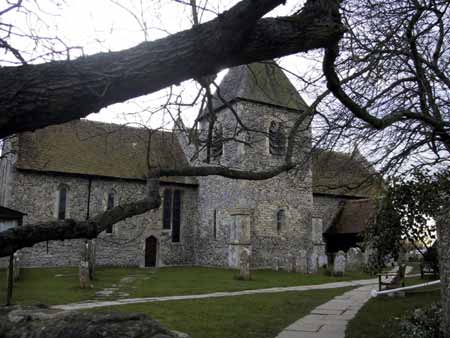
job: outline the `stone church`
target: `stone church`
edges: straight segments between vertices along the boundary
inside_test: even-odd
[[[311,149],[311,121],[304,120],[293,135],[293,160],[300,164],[298,168],[264,181],[236,180],[216,176],[194,177],[161,177],[162,207],[114,225],[95,240],[97,264],[120,266],[151,266],[188,265],[238,267],[240,250],[250,248],[252,268],[290,268],[297,263],[297,270],[313,271],[319,260],[323,263],[325,252],[346,249],[357,242],[358,236],[374,216],[374,199],[380,190],[373,169],[359,153],[347,154]],[[85,120],[79,120],[31,132],[22,133],[5,142],[0,167],[0,205],[25,213],[24,225],[55,219],[86,219],[116,205],[143,198],[145,189],[145,176],[149,166],[176,167],[205,165],[206,152],[195,140],[189,139],[176,128],[171,132],[157,131]],[[281,69],[272,63],[260,63],[230,69],[215,94],[212,107],[216,120],[214,127],[215,140],[210,150],[211,164],[246,170],[259,171],[273,168],[282,163],[287,150],[287,139],[295,123],[306,108],[306,104]],[[85,240],[45,242],[19,251],[21,266],[45,266],[78,265]],[[199,119],[200,131],[209,130],[210,116],[205,113]]]

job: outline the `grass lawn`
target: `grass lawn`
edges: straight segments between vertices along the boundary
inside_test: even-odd
[[[21,269],[21,276],[14,289],[13,298],[13,303],[29,303],[62,304],[95,299],[95,292],[106,288],[117,287],[119,292],[125,292],[130,297],[145,297],[208,293],[219,291],[233,291],[281,286],[287,286],[317,284],[358,279],[371,278],[365,273],[350,273],[343,277],[331,277],[324,274],[310,275],[262,270],[253,272],[253,281],[242,281],[235,278],[237,270],[194,267],[177,267],[175,268],[162,268],[158,270],[134,268],[98,268],[94,288],[82,290],[79,286],[77,268],[51,268]],[[0,270],[0,292],[4,295],[6,283],[5,270]],[[123,277],[131,277],[131,281],[119,283]],[[113,299],[118,297],[113,296],[101,299]]]
[[[145,313],[161,322],[168,328],[190,334],[194,338],[273,338],[283,329],[308,313],[317,306],[326,302],[332,298],[347,291],[352,288],[334,289],[259,295],[252,295],[214,299],[189,301],[180,301],[127,305],[91,310],[100,312],[104,311],[137,312]]]
[[[354,319],[350,321],[349,325],[346,332],[346,338],[399,338],[399,318],[403,316],[406,312],[411,311],[418,307],[426,306],[440,299],[440,292],[433,287],[408,292],[405,297],[383,297],[372,299],[364,306]]]

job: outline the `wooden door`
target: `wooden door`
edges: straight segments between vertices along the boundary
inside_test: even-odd
[[[157,240],[154,236],[150,236],[150,237],[146,239],[145,248],[145,266],[148,267],[154,267],[156,266],[157,258],[157,250],[158,244]]]

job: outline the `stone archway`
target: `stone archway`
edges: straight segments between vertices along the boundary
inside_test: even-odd
[[[158,245],[158,241],[156,237],[152,236],[151,236],[146,239],[145,244],[145,267],[156,267],[157,263]]]

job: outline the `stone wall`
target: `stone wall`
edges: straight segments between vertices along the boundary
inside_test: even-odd
[[[299,169],[264,181],[233,180],[220,177],[211,177],[199,178],[199,207],[200,219],[196,245],[196,263],[200,265],[229,266],[235,261],[233,249],[229,244],[233,236],[235,221],[233,210],[240,208],[252,210],[251,233],[252,267],[272,267],[276,260],[281,261],[289,254],[294,256],[301,250],[311,250],[311,229],[312,205],[311,176],[308,153],[310,149],[310,127],[305,123],[297,134],[294,150],[295,158],[301,165]],[[230,109],[225,109],[217,113],[217,118],[224,130],[224,138],[238,137],[252,146],[233,141],[224,144],[222,158],[213,161],[212,165],[220,165],[247,170],[258,171],[270,169],[283,163],[283,156],[270,155],[267,133],[271,120],[282,121],[286,128],[286,136],[298,116],[298,112],[292,112],[266,105],[244,102],[238,102],[234,107],[243,123],[249,128],[263,132],[242,132],[235,136],[231,131],[239,130],[239,126]],[[279,230],[277,224],[277,212],[281,209],[285,210],[285,221]],[[196,165],[206,165],[201,161],[207,156],[202,152]],[[208,129],[207,121],[203,120],[200,127],[204,131]],[[214,210],[216,210],[216,238],[214,238]]]
[[[150,236],[155,236],[159,242],[158,260],[160,265],[194,264],[194,229],[198,219],[196,211],[197,192],[194,187],[171,185],[162,185],[162,189],[169,188],[182,190],[181,239],[179,243],[172,243],[170,230],[162,230],[162,208],[151,211],[143,215],[136,216],[114,225],[111,234],[104,233],[100,234],[96,241],[96,262],[100,265],[133,266],[143,266],[145,261],[145,239]],[[21,171],[16,171],[10,200],[8,206],[22,211],[28,214],[24,219],[24,224],[32,224],[39,221],[47,221],[55,218],[57,213],[57,194],[58,186],[63,183],[68,186],[68,197],[67,218],[80,219],[85,219],[87,214],[89,178]],[[84,240],[69,240],[67,241],[51,241],[37,244],[31,248],[21,249],[21,266],[58,266],[65,265],[74,266],[78,265],[83,247]],[[106,209],[106,197],[108,192],[115,191],[115,205],[133,201],[144,197],[145,183],[138,181],[94,178],[91,182],[91,197],[89,207],[91,216],[101,212]]]

